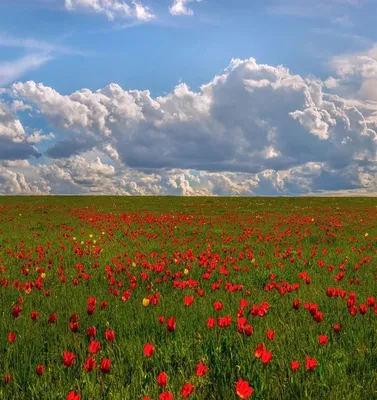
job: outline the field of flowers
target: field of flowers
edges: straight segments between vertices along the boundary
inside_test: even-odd
[[[165,400],[188,398],[192,400],[283,399],[377,399],[377,199],[202,198],[40,197],[1,197],[0,205],[0,399],[29,400],[78,399]]]

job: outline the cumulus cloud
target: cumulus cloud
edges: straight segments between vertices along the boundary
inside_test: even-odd
[[[109,20],[132,18],[142,21],[149,21],[155,18],[155,16],[152,12],[149,7],[145,6],[138,2],[132,1],[131,6],[122,0],[65,0],[65,8],[70,11],[81,9],[106,15]]]
[[[377,145],[377,120],[373,103],[339,96],[335,92],[352,75],[355,68],[370,77],[370,68],[354,67],[339,61],[334,64],[337,77],[322,81],[313,77],[304,77],[293,74],[285,67],[259,64],[254,58],[244,60],[234,59],[226,69],[195,92],[182,82],[169,94],[153,98],[148,90],[125,90],[115,83],[94,92],[85,88],[68,95],[62,95],[50,87],[32,81],[13,84],[9,92],[13,99],[14,109],[31,106],[42,114],[59,135],[45,154],[51,160],[45,165],[34,164],[31,169],[34,175],[25,177],[27,182],[40,182],[32,186],[50,188],[52,193],[73,193],[158,194],[204,195],[298,194],[334,189],[343,190],[372,189],[376,187]],[[8,125],[15,124],[11,134],[23,139],[23,144],[37,143],[42,137],[26,135],[14,115]],[[97,154],[95,158],[88,160],[87,153]],[[14,172],[15,167],[2,167]]]
[[[39,157],[41,155],[28,139],[32,136],[27,135],[21,122],[10,110],[6,104],[0,100],[0,160],[6,159],[10,160],[23,159],[33,156]]]
[[[173,0],[173,2],[169,9],[170,14],[177,16],[180,15],[192,16],[194,13],[192,9],[187,6],[187,4],[195,2],[199,2],[202,0]]]

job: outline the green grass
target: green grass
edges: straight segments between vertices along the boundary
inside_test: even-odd
[[[377,237],[377,198],[232,198],[37,196],[32,197],[0,197],[0,399],[65,399],[70,389],[80,393],[82,399],[136,400],[148,396],[153,400],[157,400],[162,390],[155,379],[162,370],[170,377],[167,389],[179,400],[182,385],[189,381],[196,387],[189,399],[204,400],[236,400],[235,383],[242,376],[254,389],[251,399],[350,399],[377,399],[377,315],[371,306],[366,315],[351,316],[347,307],[348,293],[356,293],[356,306],[366,303],[367,297],[377,296],[376,263]],[[111,372],[103,375],[97,368],[88,374],[82,367],[88,353],[89,340],[85,332],[89,326],[95,326],[102,349],[95,356],[98,365],[103,357],[112,359]],[[248,316],[248,321],[255,329],[250,338],[237,332],[237,313],[241,299],[247,299],[251,306],[267,301],[270,307],[265,317]],[[266,291],[264,286],[269,282],[300,284],[299,290],[283,294],[276,290]],[[272,353],[273,359],[266,366],[254,356],[254,348],[262,341]],[[207,318],[230,315],[233,320],[231,327],[208,329]],[[317,303],[325,318],[318,324],[303,306],[308,302]],[[183,282],[190,279],[206,292],[201,298],[193,288],[174,288],[173,281]],[[77,356],[75,364],[69,369],[62,365],[63,350],[73,351]],[[175,316],[178,328],[172,333],[157,318],[162,315],[166,317]],[[41,291],[34,287],[28,295],[24,283],[36,282],[42,273],[46,273]],[[79,333],[71,333],[68,319],[74,312],[79,314]],[[143,306],[142,300],[157,291],[161,296],[158,305]],[[327,287],[344,289],[347,293],[345,298],[325,296]],[[310,372],[305,369],[305,355],[317,358],[319,366]],[[150,359],[143,356],[143,347],[148,341],[156,346],[156,353]],[[24,299],[21,316],[15,319],[10,312],[20,297]],[[195,376],[196,366],[202,360],[211,370],[203,377]],[[94,315],[87,315],[87,300],[90,296],[98,299]],[[120,299],[129,286],[133,276],[137,284],[127,302]],[[114,329],[117,339],[110,345],[104,339],[105,329]],[[225,289],[225,282],[242,285],[242,290],[231,292]],[[341,264],[345,265],[345,277],[339,282],[333,279],[340,271]],[[222,301],[225,307],[219,312],[213,311],[213,301]],[[299,360],[302,366],[294,373],[290,368],[291,360]],[[195,296],[191,307],[184,307],[183,296]],[[298,277],[299,272],[307,272],[311,280],[309,285]],[[37,376],[34,371],[39,363],[45,366],[44,376]],[[276,330],[275,339],[269,342],[266,337],[266,329]],[[7,337],[10,330],[18,335],[14,344],[9,343]],[[291,307],[295,297],[301,300],[301,308],[296,311]],[[52,312],[57,312],[57,324],[46,323]],[[318,343],[320,333],[329,336],[325,346]],[[29,316],[32,310],[39,311],[39,319],[33,322]],[[331,329],[335,323],[342,324],[341,332],[337,334]],[[10,384],[3,383],[1,377],[9,373],[12,377]],[[175,273],[183,271],[189,265],[189,274],[174,277]],[[213,291],[212,285],[222,279],[220,289]],[[100,301],[108,301],[108,308],[100,310]],[[119,284],[119,296],[110,293]],[[97,247],[103,248],[99,255],[92,252]],[[203,277],[206,271],[211,272],[208,280]],[[318,267],[318,260],[323,260],[324,267]],[[282,258],[289,248],[292,254]]]

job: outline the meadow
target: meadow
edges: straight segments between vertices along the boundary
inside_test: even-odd
[[[377,198],[232,198],[37,196],[33,197],[0,197],[0,399],[77,400],[167,400],[188,398],[192,400],[377,399]]]

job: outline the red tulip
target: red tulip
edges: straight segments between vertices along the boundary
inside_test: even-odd
[[[239,378],[238,382],[236,384],[236,393],[241,399],[245,399],[249,398],[254,391],[254,389],[250,386],[248,382],[243,380],[242,378]]]
[[[187,382],[188,383],[185,383],[181,390],[181,394],[183,398],[186,398],[190,396],[193,392],[195,388],[191,383]]]
[[[36,367],[36,373],[38,376],[42,376],[44,373],[44,366],[40,364]]]
[[[36,311],[32,311],[30,314],[32,320],[35,321],[38,319],[39,315],[40,314]]]
[[[254,352],[255,357],[257,358],[261,358],[262,356],[262,355],[266,349],[265,350],[265,346],[264,343],[259,343],[261,344],[258,344]]]
[[[170,317],[167,321],[167,328],[169,332],[172,332],[176,330],[176,326],[175,317],[174,316]]]
[[[163,387],[167,385],[168,381],[168,377],[166,373],[165,372],[161,372],[157,377],[157,382],[160,387]]]
[[[154,354],[155,350],[155,346],[149,343],[146,343],[144,347],[144,354],[146,357],[150,357]]]
[[[76,357],[77,356],[73,353],[68,351],[64,351],[63,354],[63,362],[64,366],[69,367],[70,367],[74,364]]]
[[[295,371],[300,367],[300,363],[297,361],[292,361],[291,364],[291,368],[294,372]]]
[[[48,319],[48,323],[55,323],[57,319],[57,315],[56,313],[52,313],[49,317]]]
[[[268,364],[270,361],[272,357],[272,353],[270,351],[264,350],[261,357],[261,360],[263,364]]]
[[[70,391],[72,392],[69,392],[67,397],[66,400],[80,400],[81,398],[81,396],[77,393],[74,391]]]
[[[186,306],[190,306],[192,305],[194,301],[194,297],[192,296],[185,296],[184,299],[184,305]]]
[[[268,339],[269,340],[273,340],[274,338],[274,336],[276,331],[268,329],[266,334]]]
[[[75,333],[78,332],[79,328],[79,322],[75,322],[77,321],[73,322],[70,322],[69,325],[71,332]]]
[[[105,333],[105,338],[107,342],[111,342],[115,340],[115,332],[112,330],[106,330]]]
[[[103,373],[108,373],[110,372],[111,364],[111,360],[106,358],[103,358],[100,365],[100,371]]]
[[[97,341],[93,340],[92,340],[89,345],[88,350],[90,353],[95,354],[101,349],[101,343]]]
[[[199,362],[196,369],[196,375],[199,376],[204,376],[209,370],[209,368],[201,362]]]
[[[216,320],[213,318],[208,318],[207,321],[207,327],[209,328],[213,328],[216,324]]]
[[[323,345],[327,344],[328,338],[326,335],[319,335],[318,337],[319,343]]]
[[[12,314],[14,318],[18,318],[21,315],[22,309],[19,305],[14,305],[12,309]]]
[[[317,361],[313,358],[311,358],[308,356],[306,356],[306,369],[309,370],[315,369],[315,367],[319,365]]]
[[[97,331],[96,332],[96,328],[95,326],[91,326],[87,328],[87,336],[88,338],[92,338],[96,337]]]
[[[93,371],[96,365],[96,361],[93,357],[89,356],[85,361],[84,364],[83,369],[88,372],[89,372]]]
[[[173,400],[173,396],[171,392],[169,391],[165,392],[162,392],[159,396],[159,400]]]
[[[16,335],[15,333],[11,331],[11,332],[8,333],[8,340],[10,343],[14,343],[16,340]]]

